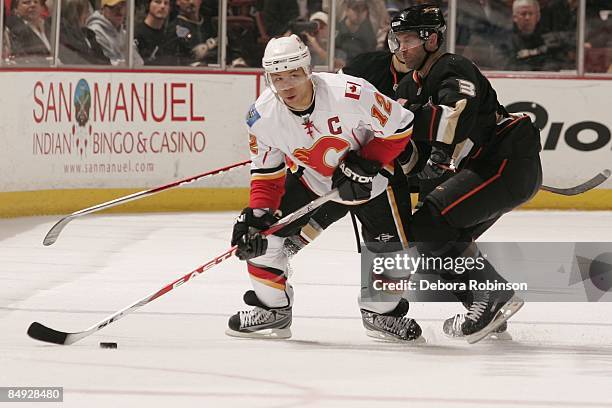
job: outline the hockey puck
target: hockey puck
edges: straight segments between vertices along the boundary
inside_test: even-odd
[[[117,349],[118,346],[116,342],[100,342],[99,346],[102,348],[109,349]]]

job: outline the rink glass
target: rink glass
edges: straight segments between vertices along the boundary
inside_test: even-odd
[[[597,0],[576,0],[567,2],[569,10],[557,10],[552,23],[542,7],[540,19],[546,46],[555,50],[559,62],[552,71],[562,76],[593,74],[612,76],[611,10],[607,10],[604,2]],[[260,31],[265,26],[267,10],[255,0],[202,0],[200,15],[216,30],[217,50],[207,62],[183,65],[182,70],[224,70],[259,69],[267,38]],[[512,71],[517,69],[507,62],[511,52],[506,43],[512,35],[512,12],[508,1],[489,2],[500,6],[475,9],[471,2],[451,0],[442,4],[448,28],[445,34],[444,49],[473,59],[483,71]],[[62,67],[59,44],[66,42],[66,35],[61,33],[61,21],[65,14],[62,10],[68,2],[47,0],[43,6],[44,21],[49,30],[48,38],[50,47],[49,55],[16,55],[11,49],[6,28],[6,17],[10,12],[3,3],[2,36],[1,41],[3,50],[1,63],[4,68],[29,66],[42,67]],[[309,16],[318,10],[299,9],[297,13],[303,13],[302,20],[296,20],[294,15],[278,15],[290,32],[292,27],[296,30],[306,31],[308,35],[318,34],[317,38],[326,52],[325,58],[313,58],[316,70],[331,71],[342,67],[347,61],[342,59],[342,50],[335,46],[335,37],[329,33],[336,33],[338,24],[347,16],[346,6],[347,0],[324,2],[329,27],[319,33],[309,25]],[[389,28],[391,14],[397,12],[391,6],[387,9],[383,0],[367,1],[366,22],[370,24],[376,37],[376,49],[386,49],[386,38]],[[130,40],[126,45],[126,60],[118,64],[118,68],[143,68],[136,64],[129,45],[133,42],[135,26],[146,16],[146,0],[128,0],[125,26]],[[166,64],[155,65],[155,69],[176,67],[176,61],[167,61]],[[76,66],[91,66],[96,64],[90,61],[83,61]],[[171,10],[170,17],[176,15],[177,10]],[[96,9],[101,1],[96,0]]]

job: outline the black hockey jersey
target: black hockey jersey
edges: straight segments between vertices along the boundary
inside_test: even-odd
[[[453,156],[457,164],[470,152],[481,146],[491,144],[495,137],[497,114],[505,111],[498,101],[496,93],[487,79],[471,61],[461,56],[453,54],[444,54],[434,64],[425,78],[421,78],[417,72],[413,71],[400,82],[397,92],[397,97],[407,99],[405,105],[415,112],[414,140],[427,142],[433,144],[437,142],[454,146]]]
[[[375,86],[378,90],[389,98],[396,99],[396,90],[400,82],[406,74],[395,70],[392,63],[393,54],[388,51],[374,51],[360,54],[351,60],[348,65],[341,69],[344,74],[363,78]]]

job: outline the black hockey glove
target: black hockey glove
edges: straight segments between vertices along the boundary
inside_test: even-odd
[[[404,108],[410,110],[416,116],[417,113],[423,108],[423,104],[412,104],[406,103],[404,106]]]
[[[277,218],[266,210],[247,207],[241,213],[234,224],[231,243],[232,246],[237,245],[236,256],[242,260],[246,260],[264,255],[268,245],[266,237],[259,232],[265,230],[277,221]]]
[[[430,156],[424,168],[417,175],[418,178],[422,180],[439,178],[449,171],[454,173],[455,169],[451,153],[454,146],[448,145],[441,146],[433,145]]]
[[[371,197],[372,183],[374,178],[381,169],[381,165],[375,161],[365,159],[359,156],[356,151],[350,151],[345,158],[335,170],[332,179],[332,188],[337,188],[341,199],[345,201],[356,201],[367,200]]]
[[[410,103],[407,99],[403,98],[398,98],[397,101],[399,103],[406,109],[411,111],[415,116],[417,112],[422,109],[423,105],[422,103]],[[399,94],[402,91],[398,91]]]

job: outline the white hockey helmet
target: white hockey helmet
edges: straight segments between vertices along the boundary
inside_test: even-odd
[[[262,61],[262,64],[266,74],[287,71],[299,68],[303,68],[306,73],[310,73],[311,56],[308,48],[297,35],[293,34],[291,36],[272,39],[267,44]]]
[[[296,34],[290,36],[272,39],[267,44],[262,61],[262,64],[265,71],[265,81],[275,94],[279,92],[272,80],[271,74],[302,68],[306,75],[306,79],[310,80],[311,74],[311,56],[308,48]],[[284,86],[292,87],[296,84],[290,80],[285,82]]]

